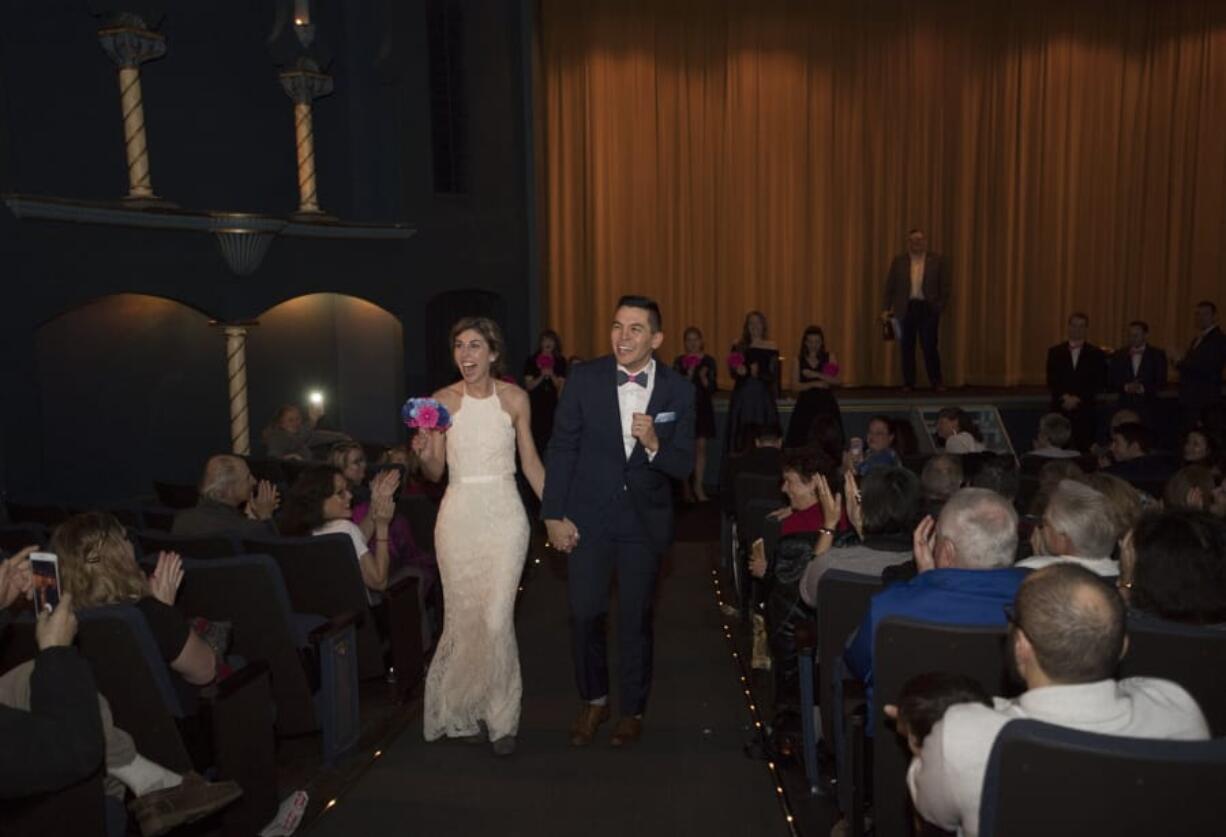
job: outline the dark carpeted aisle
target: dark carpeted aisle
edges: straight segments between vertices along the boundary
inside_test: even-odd
[[[361,780],[312,826],[310,835],[542,835],[771,835],[788,833],[765,765],[743,755],[750,725],[737,674],[722,632],[712,593],[710,543],[681,543],[672,550],[661,585],[656,620],[656,677],[643,737],[635,748],[616,752],[607,745],[608,724],[592,747],[578,751],[569,746],[567,731],[578,707],[571,674],[563,562],[559,558],[534,565],[521,600],[517,626],[524,679],[524,700],[518,752],[510,759],[496,759],[487,746],[422,742],[419,719],[392,745]]]

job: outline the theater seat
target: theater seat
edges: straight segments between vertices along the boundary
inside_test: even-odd
[[[1128,620],[1129,646],[1117,672],[1120,678],[1139,676],[1166,678],[1181,685],[1196,699],[1205,715],[1214,736],[1226,736],[1226,679],[1221,668],[1226,658],[1226,631],[1180,624],[1131,614]]]
[[[1167,741],[1100,735],[1029,720],[1013,720],[1003,727],[993,747],[986,772],[980,812],[980,837],[1078,837],[1089,834],[1134,835],[1208,835],[1222,832],[1222,805],[1216,791],[1226,785],[1226,739],[1203,742]]]
[[[184,558],[203,560],[226,558],[238,555],[242,552],[237,537],[222,534],[203,536],[178,536],[155,530],[147,530],[139,533],[137,539],[140,552],[147,558],[151,557],[156,560],[157,553],[165,551],[178,553]]]

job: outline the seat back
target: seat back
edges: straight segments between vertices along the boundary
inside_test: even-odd
[[[249,457],[245,458],[252,474],[256,480],[267,481],[276,486],[287,487],[287,477],[280,460],[268,458]]]
[[[67,511],[64,507],[54,504],[29,503],[9,500],[5,503],[10,522],[18,524],[27,523],[39,524],[51,529],[65,521],[69,516]]]
[[[178,536],[155,530],[140,531],[137,540],[141,553],[145,556],[154,556],[163,551],[179,553],[182,557],[198,560],[205,560],[226,558],[238,555],[242,552],[237,538],[226,534],[218,534],[203,536]]]
[[[741,544],[746,547],[762,535],[762,520],[769,511],[787,505],[787,501],[780,488],[780,479],[774,476],[752,473],[742,473],[737,476],[734,489],[738,536]]]
[[[11,555],[28,546],[35,545],[45,547],[49,541],[49,533],[47,527],[41,524],[33,523],[24,523],[0,527],[0,552]]]
[[[100,692],[110,703],[115,725],[132,735],[138,753],[177,772],[191,769],[192,765],[177,723],[184,715],[182,703],[167,666],[142,614],[132,605],[110,605],[78,611],[78,647],[90,665]]]
[[[244,539],[243,546],[247,553],[271,555],[280,568],[294,611],[319,615],[330,618],[349,613],[356,614],[360,676],[364,679],[381,676],[385,671],[381,641],[350,538],[340,532],[316,536],[280,538]]]
[[[879,577],[857,574],[842,570],[832,569],[823,574],[818,585],[816,604],[819,659],[820,663],[818,701],[821,708],[822,736],[827,743],[835,741],[833,725],[834,678],[836,670],[835,662],[842,654],[850,637],[862,621],[872,596],[884,589]]]
[[[1119,678],[1139,676],[1164,678],[1178,683],[1196,699],[1205,715],[1214,736],[1226,736],[1226,677],[1221,668],[1226,658],[1226,631],[1147,619],[1134,619],[1129,622],[1129,647],[1119,667]]]
[[[1006,672],[1004,643],[1008,631],[1002,626],[952,626],[888,616],[879,624],[875,635],[873,671],[874,683],[873,709],[874,719],[873,780],[875,821],[881,834],[908,834],[913,821],[905,777],[910,755],[907,745],[896,733],[883,712],[884,705],[897,702],[902,686],[912,677],[926,672],[941,671],[969,676],[980,683],[988,695],[1004,695],[1012,691]]]
[[[993,745],[986,772],[980,811],[980,837],[1020,837],[1041,834],[1045,837],[1077,837],[1088,834],[1214,834],[1221,826],[1221,804],[1213,789],[1226,786],[1226,739],[1197,742],[1143,739],[1095,734],[1030,720],[1013,720],[1004,726]]]
[[[269,665],[272,696],[276,709],[275,725],[278,735],[289,736],[310,733],[319,729],[311,685],[301,652],[306,640],[300,636],[285,585],[277,563],[268,555],[237,555],[232,557],[184,561],[184,577],[176,602],[176,608],[187,616],[232,623],[232,653],[249,661],[264,660]]]
[[[153,486],[159,503],[167,508],[179,510],[193,508],[199,500],[199,491],[197,487],[192,485],[154,481]]]

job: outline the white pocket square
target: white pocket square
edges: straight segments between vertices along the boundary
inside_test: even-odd
[[[677,417],[675,412],[663,412],[656,415],[654,422],[656,424],[675,422]]]

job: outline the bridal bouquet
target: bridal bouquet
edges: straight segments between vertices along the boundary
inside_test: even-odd
[[[432,398],[410,398],[402,407],[401,416],[405,425],[412,429],[425,429],[446,430],[451,426],[451,415],[444,405]]]
[[[698,354],[685,354],[682,359],[682,366],[687,371],[694,369],[701,363],[702,357]]]
[[[740,351],[733,351],[728,355],[727,360],[728,366],[734,370],[745,365],[745,357]]]

